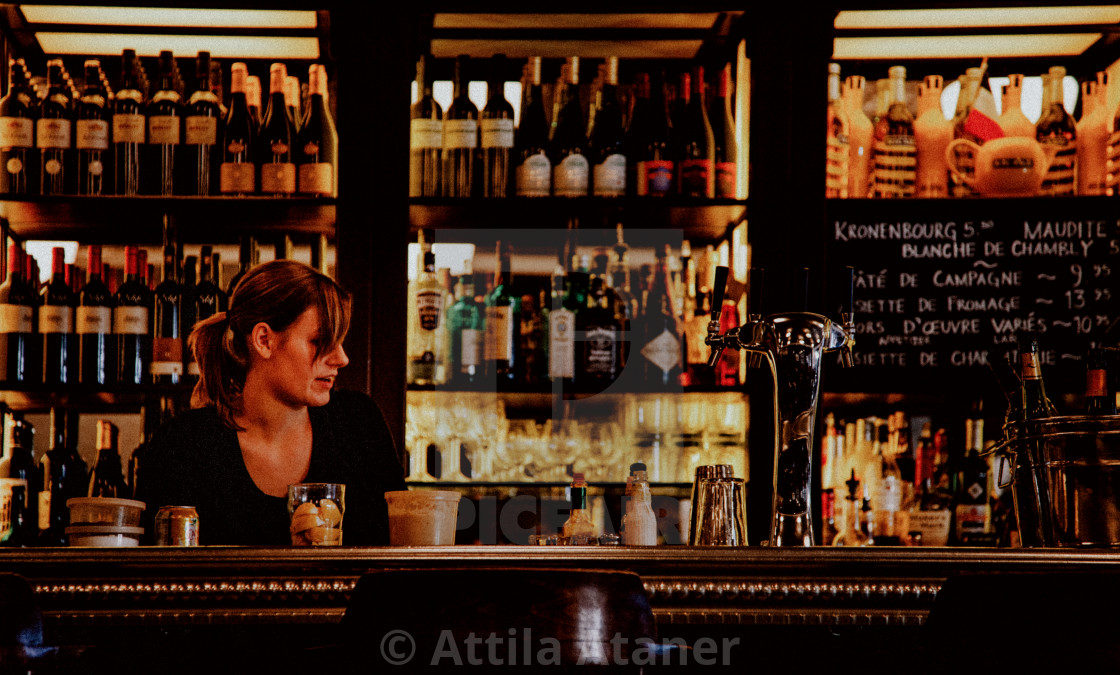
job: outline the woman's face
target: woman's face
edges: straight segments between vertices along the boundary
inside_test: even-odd
[[[317,357],[316,354],[322,341],[329,340],[330,336],[320,335],[319,309],[312,307],[302,313],[298,319],[284,331],[278,332],[276,346],[271,355],[263,364],[268,369],[269,379],[277,396],[292,405],[321,406],[329,402],[331,389],[339,370],[348,364],[349,360],[341,344]]]

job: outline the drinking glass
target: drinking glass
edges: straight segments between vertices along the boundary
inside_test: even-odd
[[[345,485],[338,483],[302,483],[288,486],[288,509],[290,516],[290,531],[292,544],[300,546],[341,546],[343,536],[342,523],[345,510]]]

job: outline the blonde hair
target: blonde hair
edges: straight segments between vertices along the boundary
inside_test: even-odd
[[[194,408],[214,406],[223,422],[232,428],[241,430],[233,419],[240,409],[240,398],[250,364],[249,336],[256,325],[263,322],[276,331],[286,330],[309,308],[318,308],[321,340],[316,358],[335,349],[344,339],[349,328],[351,301],[350,294],[332,279],[309,266],[293,260],[281,259],[258,265],[247,272],[234,289],[226,312],[219,312],[196,324],[188,338],[188,345],[199,368],[200,378],[192,393],[191,404]]]

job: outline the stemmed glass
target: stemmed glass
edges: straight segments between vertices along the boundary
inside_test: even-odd
[[[434,443],[433,432],[441,410],[428,396],[420,396],[415,403],[408,402],[406,413],[406,436],[405,445],[409,454],[408,477],[409,481],[426,482],[434,481],[434,477],[427,470],[428,447]]]

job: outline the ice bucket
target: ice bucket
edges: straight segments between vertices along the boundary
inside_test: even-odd
[[[1105,416],[1059,416],[1010,424],[1005,427],[1006,439],[994,449],[1010,457],[1014,467],[1012,487],[1023,546],[1090,547],[1120,547],[1120,415]]]

